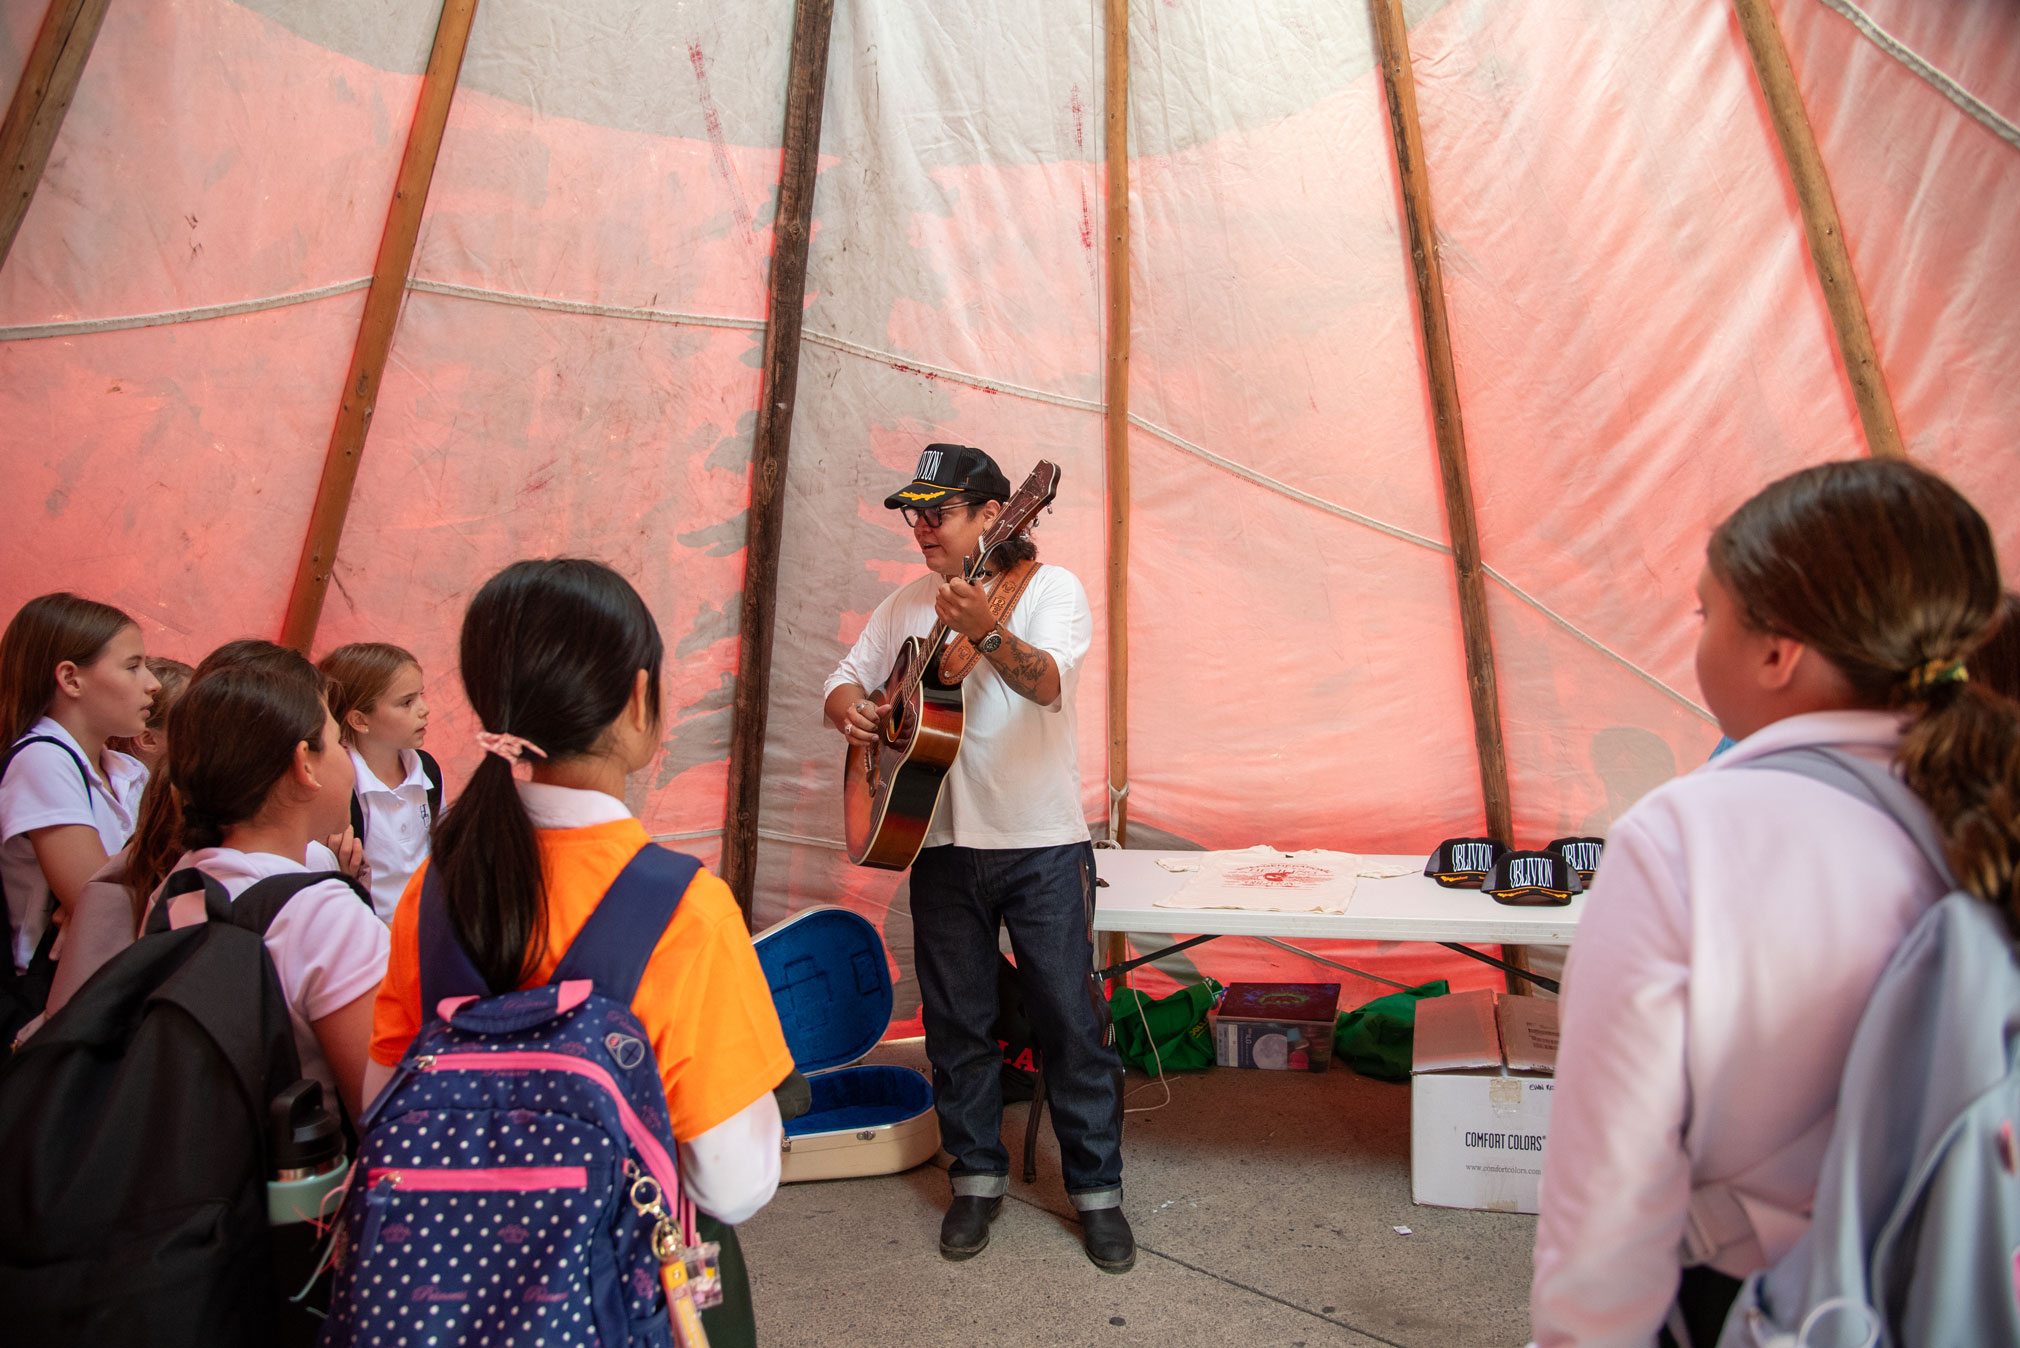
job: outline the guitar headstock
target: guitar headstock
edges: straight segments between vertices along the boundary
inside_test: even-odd
[[[1039,513],[1050,505],[1056,497],[1062,475],[1059,466],[1051,461],[1041,460],[1005,504],[1001,514],[979,542],[975,563],[968,569],[971,576],[985,569],[991,552],[1030,524]]]

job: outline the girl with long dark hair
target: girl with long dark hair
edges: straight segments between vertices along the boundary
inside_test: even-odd
[[[469,702],[481,722],[482,760],[437,827],[432,855],[409,883],[392,923],[392,962],[375,1016],[372,1085],[387,1080],[423,1024],[417,931],[420,889],[435,867],[453,933],[494,993],[545,983],[613,881],[650,838],[624,803],[626,778],[652,763],[660,749],[662,641],[657,626],[634,588],[608,567],[582,559],[517,562],[487,582],[470,602],[461,632],[460,667]],[[702,1238],[723,1243],[726,1301],[703,1316],[715,1348],[754,1341],[747,1285],[731,1228],[769,1201],[778,1181],[782,1126],[773,1091],[794,1067],[739,908],[724,883],[704,869],[692,879],[650,957],[631,1007],[650,1038],[665,1091],[682,1184],[704,1216]]]

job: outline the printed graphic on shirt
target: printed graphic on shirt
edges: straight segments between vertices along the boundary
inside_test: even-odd
[[[1330,882],[1335,878],[1332,870],[1324,867],[1290,863],[1253,865],[1229,870],[1222,877],[1226,885],[1242,888],[1278,889],[1305,889]]]

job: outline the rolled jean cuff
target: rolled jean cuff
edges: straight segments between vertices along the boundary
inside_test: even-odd
[[[951,1177],[952,1193],[956,1196],[970,1196],[988,1198],[997,1198],[1007,1195],[1009,1184],[1008,1175],[968,1175]]]
[[[1069,1197],[1075,1210],[1082,1212],[1121,1207],[1122,1191],[1120,1186],[1106,1189],[1082,1193],[1072,1193]]]

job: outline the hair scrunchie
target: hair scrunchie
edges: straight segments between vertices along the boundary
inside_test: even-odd
[[[1926,698],[1935,689],[1943,685],[1968,681],[1969,675],[1964,661],[1945,657],[1939,657],[1928,661],[1908,673],[1906,680],[1906,691],[1911,698]]]

